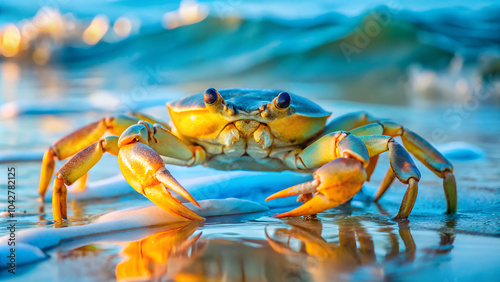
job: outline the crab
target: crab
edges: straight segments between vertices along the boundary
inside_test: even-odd
[[[392,121],[376,118],[365,112],[356,112],[340,116],[328,122],[331,113],[306,98],[291,93],[274,90],[250,89],[227,89],[219,91],[210,87],[203,93],[183,98],[167,104],[173,127],[140,113],[107,117],[83,127],[58,140],[45,152],[42,163],[39,191],[42,200],[54,173],[55,159],[62,160],[70,158],[57,172],[54,180],[52,201],[54,222],[61,221],[67,218],[66,187],[80,179],[80,185],[84,188],[88,171],[97,163],[105,152],[117,156],[120,169],[124,177],[133,188],[164,210],[189,220],[199,220],[203,219],[170,194],[170,189],[199,207],[197,202],[167,170],[163,164],[186,166],[202,165],[221,170],[291,171],[312,173],[313,180],[286,189],[269,196],[266,200],[296,195],[303,204],[292,210],[275,216],[279,218],[312,215],[330,209],[348,201],[360,191],[365,181],[369,180],[376,166],[379,154],[388,150],[390,166],[375,195],[375,201],[379,200],[396,178],[408,186],[395,219],[406,219],[413,208],[417,196],[420,173],[408,152],[412,154],[433,172],[442,179],[447,205],[447,213],[455,213],[457,209],[456,184],[451,163],[431,145],[420,136],[401,125]],[[396,136],[401,136],[404,147],[395,141]]]

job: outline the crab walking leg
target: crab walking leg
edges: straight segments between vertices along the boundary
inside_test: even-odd
[[[301,170],[309,170],[319,167],[313,174],[314,180],[294,186],[269,196],[265,201],[281,197],[311,193],[315,193],[313,197],[297,208],[291,211],[275,216],[279,218],[291,216],[311,215],[337,206],[347,201],[360,191],[366,179],[366,174],[365,169],[368,164],[369,157],[367,149],[361,140],[357,137],[346,132],[336,132],[322,137],[299,153],[292,152],[285,158],[285,162],[290,166],[295,164],[296,166],[290,168]],[[292,157],[295,161],[291,162]]]
[[[369,162],[367,167],[366,169],[367,177],[367,181],[370,181],[371,176],[373,173],[378,162],[379,155],[377,155],[369,158]]]
[[[380,121],[380,122],[369,124],[352,130],[351,133],[357,136],[376,135],[382,134],[394,137],[397,136],[401,136],[404,147],[426,166],[430,170],[443,180],[443,187],[447,202],[447,209],[446,213],[456,213],[457,207],[457,199],[456,184],[453,172],[453,166],[443,155],[424,139],[415,133],[392,121]]]
[[[166,123],[156,119],[155,118],[140,112],[130,112],[129,115],[134,117],[138,119],[146,122],[150,124],[158,124],[165,128],[166,128],[169,130],[171,130],[170,126]]]
[[[346,114],[338,117],[332,120],[326,125],[324,130],[324,134],[326,134],[338,131],[345,130],[349,131],[352,129],[381,120],[375,118],[369,114],[363,111],[359,112],[355,112]]]
[[[53,215],[54,221],[60,221],[67,218],[67,211],[66,200],[67,190],[66,185],[70,185],[85,175],[101,158],[104,152],[107,152],[114,155],[118,154],[118,136],[110,136],[102,139],[92,144],[75,155],[62,166],[56,174],[56,178],[54,182],[53,195],[52,199],[53,207]]]
[[[410,152],[433,172],[439,177],[443,178],[443,187],[447,201],[447,209],[446,213],[456,213],[457,209],[457,199],[456,182],[453,173],[453,168],[451,164],[444,156],[425,140],[421,137],[409,130],[405,130],[401,136],[404,145],[408,150]]]
[[[67,189],[63,179],[59,177],[56,177],[53,188],[52,206],[53,210],[53,218],[55,222],[62,221],[63,219],[67,219]]]
[[[325,127],[324,134],[326,134],[337,131],[344,130],[350,131],[352,129],[360,127],[380,120],[376,118],[364,111],[349,113],[338,117],[329,122]],[[366,169],[367,176],[367,180],[369,181],[378,161],[378,156],[370,157],[369,165]]]
[[[382,181],[381,182],[379,187],[375,195],[374,201],[377,202],[384,194],[388,189],[395,179],[396,177],[392,169],[392,167],[389,167]]]
[[[85,190],[88,177],[88,172],[85,174],[75,182],[72,188],[73,188],[73,191],[78,192],[82,192]]]
[[[366,146],[371,157],[386,151],[389,151],[389,158],[391,169],[396,177],[403,183],[408,185],[408,187],[400,207],[400,210],[395,218],[398,219],[407,218],[409,214],[410,214],[416,200],[418,189],[418,182],[420,179],[420,174],[408,152],[390,136],[378,135],[361,136],[360,138]],[[377,193],[378,199],[385,191],[392,182],[393,178],[391,173],[387,173]]]
[[[97,141],[107,132],[118,136],[128,127],[133,124],[136,124],[139,120],[135,118],[121,115],[118,116],[105,118],[85,126],[63,137],[54,143],[45,153],[42,162],[39,187],[40,200],[43,202],[44,196],[48,186],[54,173],[55,163],[54,159],[63,160],[72,156]]]
[[[107,132],[115,135],[120,136],[125,129],[134,124],[136,124],[141,120],[152,123],[157,123],[168,128],[168,124],[162,123],[147,115],[133,111],[130,116],[124,115],[118,115],[114,117],[107,117],[83,127],[63,137],[54,143],[45,153],[43,158],[42,165],[39,188],[40,199],[42,201],[53,174],[55,165],[54,159],[63,160],[73,155],[97,141]],[[84,190],[86,183],[86,178],[82,178],[79,185],[80,189]]]
[[[119,139],[115,136],[104,138],[80,151],[64,164],[58,172],[54,187],[53,205],[54,209],[54,220],[59,221],[67,217],[66,206],[66,185],[70,185],[86,174],[101,158],[104,152],[117,155],[121,171],[128,183],[135,189],[166,211],[190,220],[201,220],[202,218],[187,208],[170,194],[165,187],[173,190],[194,204],[199,206],[195,199],[175,180],[164,166],[163,160],[153,149],[148,146],[150,142],[157,143],[172,141],[168,135],[156,134],[161,130],[141,121],[126,129]],[[169,144],[179,151],[190,148],[179,140],[177,144]],[[194,163],[202,160],[199,154],[189,151]],[[177,153],[169,156],[176,157],[181,153]],[[195,152],[199,151],[194,147]]]

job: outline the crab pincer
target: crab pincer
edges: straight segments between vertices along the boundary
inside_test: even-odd
[[[190,220],[205,220],[185,206],[177,199],[171,195],[167,188],[173,190],[196,206],[200,207],[196,200],[177,181],[164,166],[164,164],[159,154],[152,149],[147,145],[143,143],[147,141],[140,131],[145,129],[139,125],[128,128],[118,142],[120,149],[118,156],[119,167],[128,183],[135,189],[161,208],[167,212],[184,218]]]
[[[291,187],[276,193],[266,198],[266,201],[282,197],[286,197],[296,195],[301,195],[314,192],[314,196],[297,208],[291,211],[276,215],[275,218],[280,218],[292,216],[299,216],[316,214],[323,211],[334,207],[346,202],[351,199],[354,195],[360,191],[366,179],[366,173],[362,163],[356,159],[346,158],[338,158],[329,162],[318,169],[313,174],[314,180]]]

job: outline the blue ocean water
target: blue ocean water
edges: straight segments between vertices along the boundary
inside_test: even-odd
[[[173,86],[182,88],[190,93],[200,91],[196,84],[210,84],[217,87],[289,88],[302,90],[299,84],[305,84],[311,95],[377,103],[408,104],[408,98],[401,95],[406,81],[413,85],[425,83],[427,69],[455,74],[452,82],[464,77],[466,84],[475,84],[470,80],[471,74],[486,83],[489,77],[498,73],[499,53],[500,6],[494,1],[388,1],[351,1],[342,4],[330,1],[284,3],[283,1],[229,1],[173,2],[151,1],[144,5],[129,1],[88,1],[75,3],[68,1],[24,1],[20,4],[7,1],[0,2],[0,27],[13,23],[18,25],[21,30],[49,29],[43,25],[51,21],[59,27],[57,35],[47,32],[30,41],[26,50],[7,60],[27,64],[37,62],[45,66],[42,70],[46,75],[55,74],[54,83],[59,85],[57,76],[76,87],[64,88],[64,95],[83,95],[95,89],[87,86],[94,85],[100,89],[129,94],[138,86]],[[100,14],[107,28],[101,38],[91,44],[82,43],[82,33]],[[37,89],[44,91],[47,86],[37,80],[36,68],[23,69],[19,75],[24,85],[34,83]],[[127,31],[125,36],[117,36],[117,21]],[[374,95],[365,95],[368,90],[375,91]],[[63,95],[52,89],[52,95]],[[43,56],[34,54],[39,48]]]

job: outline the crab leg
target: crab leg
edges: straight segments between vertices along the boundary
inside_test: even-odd
[[[299,153],[291,152],[290,154],[296,155],[296,169],[310,169],[318,166],[322,166],[313,173],[313,181],[289,188],[272,195],[266,200],[305,193],[316,193],[313,197],[301,206],[289,212],[276,216],[279,218],[289,216],[296,216],[314,214],[332,208],[349,200],[360,190],[366,178],[365,170],[368,165],[369,156],[375,156],[385,151],[389,151],[389,157],[392,169],[396,177],[402,182],[409,185],[396,218],[406,218],[410,213],[415,202],[418,189],[417,183],[420,178],[420,174],[407,151],[391,137],[380,135],[359,137],[345,132],[337,132],[322,137]],[[334,159],[325,164],[329,157]],[[290,164],[289,160],[285,163]]]
[[[383,195],[388,189],[395,179],[396,177],[392,169],[392,167],[389,167],[375,195],[374,201],[377,202]]]
[[[398,124],[391,121],[380,121],[380,122],[369,124],[352,130],[351,133],[357,136],[376,135],[382,134],[394,137],[401,136],[405,148],[424,164],[430,170],[438,176],[443,179],[443,187],[447,202],[447,209],[446,213],[456,213],[457,207],[457,199],[456,184],[453,172],[453,167],[449,161],[438,151],[422,137]],[[390,175],[386,175],[387,179],[384,180],[377,193],[377,200],[382,196],[389,186]],[[370,154],[371,157],[375,155]]]
[[[78,153],[63,165],[56,174],[56,179],[54,182],[52,202],[53,204],[53,215],[54,221],[59,221],[67,218],[67,213],[66,200],[67,190],[66,185],[70,185],[85,175],[101,158],[104,152],[107,152],[114,155],[118,155],[118,137],[113,136],[102,139],[92,144]]]
[[[54,159],[63,160],[72,156],[100,139],[106,132],[110,132],[115,135],[119,135],[129,126],[138,122],[138,119],[126,116],[120,115],[118,116],[105,118],[85,126],[63,137],[54,143],[45,153],[42,162],[39,187],[40,200],[43,202],[44,196],[54,172],[55,164]]]
[[[367,167],[366,169],[367,177],[367,181],[369,181],[374,171],[378,161],[379,155],[377,155],[369,158],[369,162]]]
[[[129,115],[133,117],[142,121],[144,121],[150,124],[156,124],[160,125],[165,128],[169,130],[171,130],[170,126],[166,123],[156,119],[150,116],[140,112],[130,112]]]
[[[451,164],[444,156],[425,140],[416,134],[408,130],[405,130],[401,137],[404,145],[411,153],[439,177],[443,178],[443,187],[447,201],[447,209],[446,213],[456,213],[457,209],[457,199],[456,182],[453,173],[453,168]]]
[[[174,148],[160,150],[163,146],[157,146],[162,153],[175,152],[166,155],[169,157],[179,157],[184,155],[193,164],[203,161],[205,152],[194,146],[192,151],[179,140],[170,135],[168,130],[158,125],[152,128],[149,124],[141,121],[139,123],[127,128],[120,137],[114,136],[104,138],[82,150],[65,163],[57,173],[57,177],[54,183],[53,202],[54,220],[59,221],[67,217],[66,204],[66,185],[70,185],[85,175],[101,158],[104,151],[117,156],[122,173],[131,186],[166,211],[190,220],[199,220],[203,219],[187,208],[169,193],[166,188],[173,190],[194,204],[199,206],[195,199],[175,180],[165,167],[162,159],[156,151],[149,147],[149,143],[162,144]],[[189,154],[185,151],[189,149]]]
[[[360,139],[345,132],[337,132],[325,136],[319,139],[305,149],[295,157],[296,169],[303,169],[307,170],[321,166],[313,174],[313,181],[298,185],[281,191],[270,196],[266,200],[306,193],[315,193],[315,195],[303,204],[294,210],[275,216],[279,218],[291,216],[311,215],[332,208],[345,202],[352,198],[356,193],[360,191],[366,178],[365,168],[368,164],[368,151]],[[284,158],[292,158],[288,156]],[[286,163],[290,163],[289,159]]]
[[[40,198],[42,202],[48,186],[53,175],[55,164],[54,159],[63,160],[68,158],[97,141],[107,132],[113,135],[120,136],[125,129],[132,125],[137,123],[141,120],[151,123],[156,123],[168,128],[168,125],[164,124],[145,114],[133,112],[131,116],[123,115],[119,115],[112,117],[107,117],[83,127],[63,137],[54,143],[45,153],[43,158],[40,178],[39,189]],[[86,183],[86,179],[81,179],[80,189],[84,188]]]
[[[420,173],[416,167],[408,152],[391,137],[382,135],[361,136],[360,138],[368,149],[370,156],[373,156],[389,150],[389,157],[392,173],[387,173],[377,194],[378,198],[383,193],[394,179],[393,173],[402,183],[408,184],[408,187],[400,207],[400,210],[395,218],[398,219],[407,218],[411,211],[416,200],[418,189],[418,182],[420,178]]]
[[[363,111],[358,112],[350,113],[338,117],[334,119],[326,125],[324,130],[324,134],[326,134],[338,131],[345,130],[349,131],[352,129],[357,128],[361,126],[375,122],[380,120]],[[374,156],[370,158],[369,165],[366,169],[367,177],[368,182],[376,166],[378,160],[378,156]]]
[[[324,132],[326,134],[338,131],[345,130],[349,130],[371,123],[378,121],[378,119],[376,119],[372,116],[364,111],[356,112],[346,114],[338,117],[329,122],[325,127]]]
[[[160,125],[156,124],[153,127],[154,134],[152,139],[149,143],[149,146],[156,152],[161,155],[164,163],[185,166],[192,166],[201,164],[205,160],[206,154],[205,150],[198,146],[188,146],[168,129]]]

